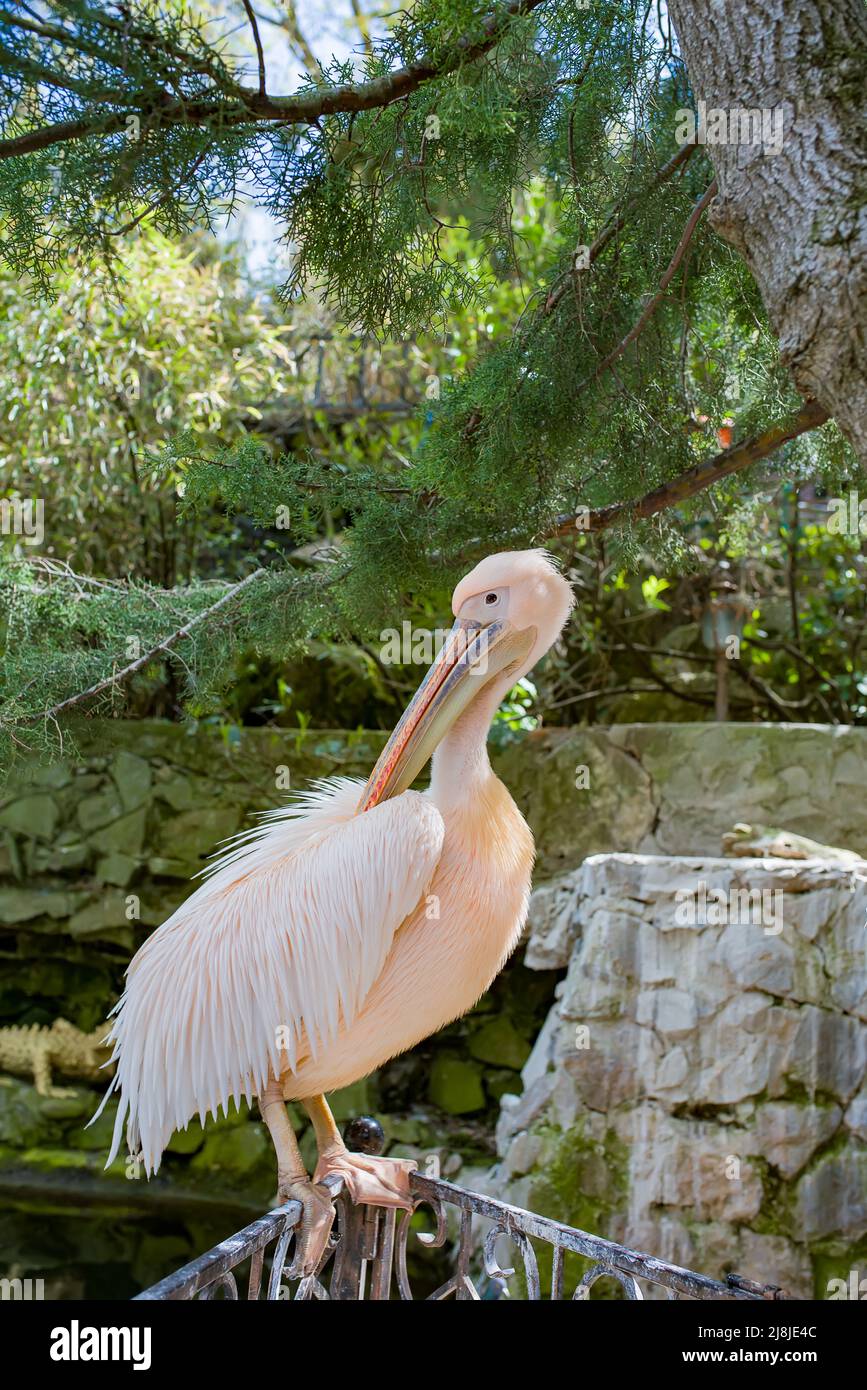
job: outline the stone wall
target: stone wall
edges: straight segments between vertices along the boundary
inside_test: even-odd
[[[807,725],[703,724],[627,724],[604,729],[542,731],[502,751],[496,759],[497,770],[516,795],[536,834],[539,850],[538,881],[575,867],[589,854],[619,851],[666,854],[720,854],[720,836],[736,822],[768,824],[867,854],[867,728]]]
[[[867,872],[811,862],[613,854],[594,856],[555,888],[535,896],[526,964],[568,970],[523,1074],[524,1094],[504,1097],[498,1131],[500,1162],[489,1184],[496,1195],[720,1278],[730,1269],[805,1297],[827,1297],[828,1280],[867,1266]]]

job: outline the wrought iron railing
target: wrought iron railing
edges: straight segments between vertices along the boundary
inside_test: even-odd
[[[788,1296],[775,1285],[761,1285],[731,1273],[723,1283],[643,1253],[440,1180],[412,1174],[413,1211],[398,1212],[353,1204],[342,1190],[342,1178],[328,1179],[337,1210],[336,1226],[316,1273],[291,1283],[286,1274],[302,1209],[297,1201],[277,1208],[137,1296],[140,1300],[231,1299],[274,1300],[384,1300],[414,1300],[408,1268],[409,1240],[412,1233],[427,1248],[444,1248],[449,1238],[449,1210],[458,1217],[452,1255],[454,1272],[431,1293],[424,1295],[428,1300],[497,1298],[505,1293],[536,1301],[544,1296],[539,1260],[543,1249],[551,1259],[545,1262],[545,1295],[556,1301],[565,1298],[564,1261],[570,1252],[591,1262],[568,1296],[575,1300],[586,1299],[597,1281],[614,1280],[626,1300],[642,1300],[646,1284],[652,1297],[710,1300],[777,1300]],[[497,1245],[507,1240],[518,1250],[523,1274],[498,1265]],[[413,1213],[423,1206],[431,1209],[436,1225],[432,1232],[413,1230]],[[245,1292],[238,1289],[246,1276]]]

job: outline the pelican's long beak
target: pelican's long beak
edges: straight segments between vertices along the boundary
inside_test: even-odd
[[[365,787],[358,809],[360,813],[409,788],[458,717],[489,681],[511,666],[517,670],[530,654],[537,637],[536,628],[517,629],[504,619],[483,627],[457,619],[438,655],[386,744]]]

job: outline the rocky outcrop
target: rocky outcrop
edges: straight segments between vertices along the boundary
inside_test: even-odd
[[[826,1296],[828,1279],[865,1265],[867,1235],[867,871],[814,863],[614,854],[591,857],[580,869],[534,895],[526,964],[544,968],[567,967],[556,1002],[523,1070],[524,1093],[503,1098],[498,1131],[499,1162],[491,1181],[496,1195],[718,1277],[733,1269],[805,1297]]]

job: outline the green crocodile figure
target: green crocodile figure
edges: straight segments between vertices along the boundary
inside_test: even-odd
[[[103,1072],[102,1067],[110,1056],[111,1048],[100,1046],[109,1028],[105,1023],[88,1035],[64,1019],[58,1017],[50,1027],[37,1025],[0,1027],[0,1071],[31,1076],[38,1094],[48,1097],[62,1097],[75,1093],[53,1085],[53,1073],[89,1080],[104,1080],[111,1074],[108,1068]]]
[[[851,866],[864,863],[862,856],[856,852],[827,845],[779,828],[739,823],[722,836],[722,848],[725,855],[740,857],[763,857],[799,860],[816,859]]]

